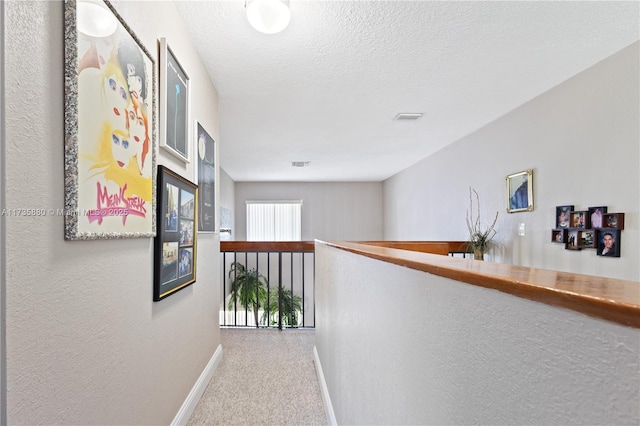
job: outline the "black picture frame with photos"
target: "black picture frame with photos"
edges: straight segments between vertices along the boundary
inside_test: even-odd
[[[160,165],[157,173],[158,177],[157,202],[158,232],[154,242],[154,277],[153,300],[159,301],[194,283],[196,279],[197,240],[197,216],[198,186],[164,166]]]

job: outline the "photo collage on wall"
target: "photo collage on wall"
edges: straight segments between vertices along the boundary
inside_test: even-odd
[[[556,206],[556,227],[552,231],[551,241],[555,243],[561,243],[565,245],[565,249],[577,251],[590,248],[596,249],[597,256],[614,257],[620,257],[621,232],[624,228],[624,213],[609,213],[607,206],[590,207],[586,210],[576,210],[574,205]]]
[[[159,300],[195,282],[196,232],[197,186],[164,166],[158,166],[158,217],[161,224],[155,244],[155,253],[154,300]]]

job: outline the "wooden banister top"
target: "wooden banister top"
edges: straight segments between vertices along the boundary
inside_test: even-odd
[[[220,251],[223,252],[313,252],[315,248],[313,241],[297,241],[275,242],[264,242],[242,241],[220,241]]]
[[[478,286],[493,289],[538,302],[569,309],[594,317],[633,327],[640,328],[640,282],[606,278],[519,266],[464,259],[357,243],[341,242],[328,242],[316,240],[316,244],[322,244],[368,257]]]

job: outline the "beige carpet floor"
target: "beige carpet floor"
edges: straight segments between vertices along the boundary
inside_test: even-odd
[[[313,348],[315,344],[314,330],[228,329],[221,329],[222,360],[188,423],[188,426],[205,425],[326,425],[327,423],[313,358]]]

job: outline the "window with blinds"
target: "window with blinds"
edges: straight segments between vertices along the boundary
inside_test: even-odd
[[[295,201],[246,201],[247,241],[301,241],[301,212],[302,200]]]

